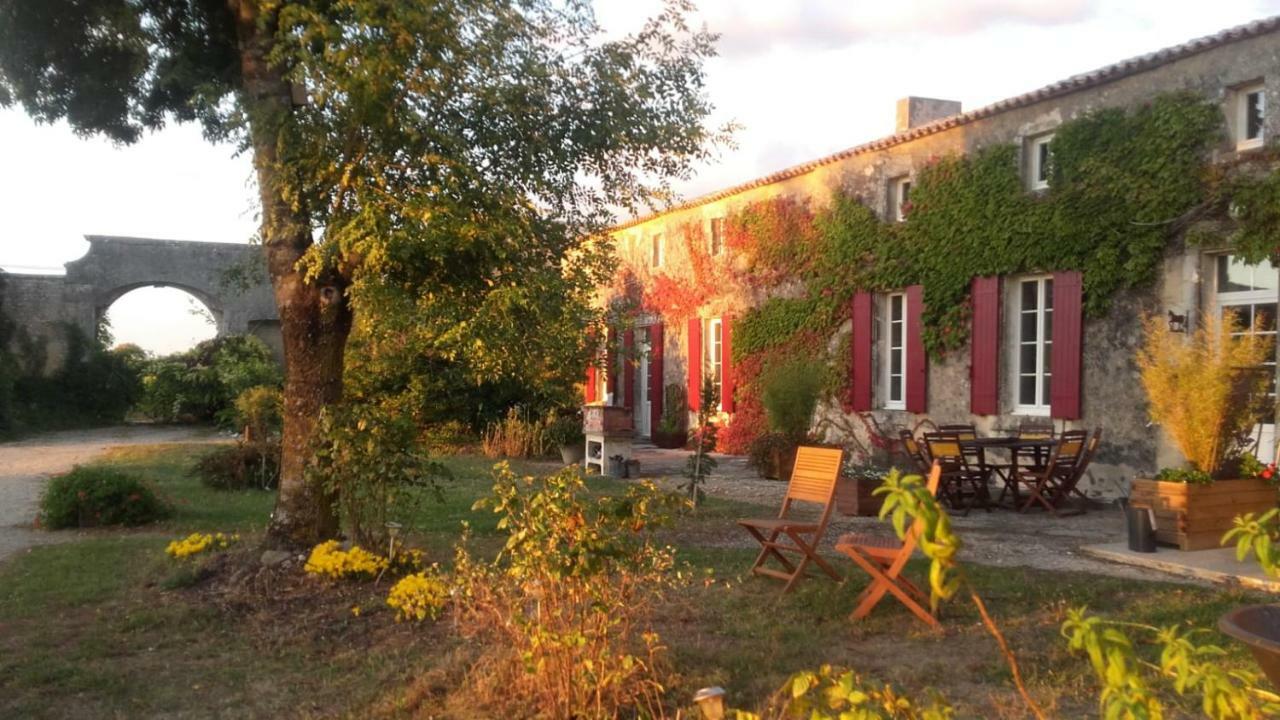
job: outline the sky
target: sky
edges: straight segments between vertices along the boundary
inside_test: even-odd
[[[707,90],[716,109],[712,124],[738,123],[733,147],[719,148],[714,159],[678,188],[687,199],[892,133],[896,99],[913,95],[959,100],[967,111],[1108,64],[1280,12],[1280,0],[1128,0],[900,0],[878,3],[841,0],[697,0],[697,20],[721,35],[718,57],[707,63]],[[0,267],[16,272],[54,272],[86,251],[85,233],[246,243],[257,227],[255,192],[249,159],[230,146],[207,144],[196,126],[171,126],[125,148],[104,140],[77,138],[64,124],[37,126],[16,108],[0,112]],[[213,333],[178,290],[145,288],[122,297],[109,313],[117,341],[135,342],[156,353],[181,349]],[[598,21],[611,34],[633,30],[660,6],[659,0],[595,0]]]

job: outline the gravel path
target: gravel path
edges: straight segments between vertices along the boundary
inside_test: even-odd
[[[32,529],[40,494],[49,476],[67,472],[77,464],[88,462],[113,447],[131,445],[182,442],[212,442],[221,439],[217,432],[207,428],[172,426],[122,426],[116,427],[48,433],[23,440],[0,444],[0,561],[30,546],[74,539],[78,534],[70,532],[51,533]]]

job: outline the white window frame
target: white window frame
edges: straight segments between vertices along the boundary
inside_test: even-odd
[[[1262,82],[1256,82],[1237,88],[1234,92],[1234,111],[1236,146],[1236,150],[1247,150],[1263,147],[1265,135],[1266,104],[1264,86]],[[1253,138],[1246,137],[1248,130],[1249,95],[1258,94],[1258,100],[1262,114],[1262,121],[1258,129],[1258,135]]]
[[[1029,189],[1033,191],[1047,190],[1050,184],[1048,173],[1044,160],[1051,160],[1049,145],[1054,136],[1053,132],[1030,137],[1027,144],[1028,158],[1027,166],[1028,174],[1027,178]],[[1044,159],[1042,159],[1042,149],[1044,154]]]
[[[715,318],[705,321],[705,341],[703,345],[703,363],[704,377],[711,378],[716,389],[717,397],[717,411],[722,411],[723,405],[723,323],[721,318]]]
[[[708,225],[708,254],[713,257],[721,255],[724,251],[724,237],[723,233],[724,217],[709,218]]]
[[[911,185],[911,178],[908,174],[890,179],[888,192],[889,200],[889,218],[894,222],[904,222],[906,218],[903,208],[909,201]]]
[[[1012,388],[1015,414],[1025,415],[1048,416],[1051,410],[1051,390],[1045,387],[1046,364],[1050,364],[1052,353],[1052,338],[1046,340],[1046,315],[1051,321],[1053,309],[1047,306],[1052,299],[1052,276],[1042,275],[1018,278],[1015,285],[1016,291],[1012,300],[1014,312],[1010,312],[1014,325],[1011,336],[1015,339],[1013,365],[1013,384]],[[1022,365],[1022,346],[1029,343],[1022,337],[1022,319],[1027,312],[1022,305],[1023,286],[1027,283],[1037,283],[1037,304],[1035,310],[1029,311],[1036,314],[1036,336],[1032,341],[1036,347],[1035,362],[1031,372],[1026,372]],[[1022,378],[1028,375],[1035,375],[1036,402],[1024,404],[1021,392]],[[1051,383],[1051,367],[1048,374]]]
[[[908,336],[907,301],[905,293],[889,293],[883,298],[881,346],[882,388],[882,408],[901,411],[906,409],[907,381],[906,369],[908,352],[906,340]],[[893,359],[895,354],[900,354],[899,376],[899,398],[892,397]],[[895,324],[901,325],[898,346],[893,345],[893,329]],[[900,317],[894,318],[894,300],[898,300]]]
[[[658,233],[650,236],[650,257],[651,267],[658,268],[663,267],[665,258],[664,259],[665,244],[663,234]]]
[[[1215,296],[1219,314],[1227,308],[1266,305],[1275,306],[1280,295],[1280,289],[1257,289],[1222,292],[1219,280],[1218,264],[1226,257],[1230,263],[1231,255],[1215,255],[1213,272]],[[1276,423],[1259,423],[1251,431],[1251,436],[1259,437],[1258,457],[1264,462],[1275,462],[1275,441]],[[1280,338],[1280,334],[1275,331],[1265,331],[1260,335],[1270,335],[1274,338]],[[1255,265],[1250,267],[1255,274],[1261,269],[1259,265]],[[1250,328],[1236,334],[1253,334]],[[1280,354],[1280,342],[1274,348],[1273,352]],[[1276,273],[1276,268],[1266,268],[1264,272]],[[1272,362],[1264,363],[1274,369],[1275,357]]]

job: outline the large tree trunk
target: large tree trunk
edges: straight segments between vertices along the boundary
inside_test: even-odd
[[[336,273],[308,282],[297,263],[313,243],[306,209],[288,201],[282,192],[284,176],[278,162],[278,145],[293,111],[291,84],[267,59],[274,37],[274,26],[261,20],[258,0],[227,0],[237,19],[245,106],[249,109],[251,137],[262,208],[262,239],[281,324],[284,345],[285,375],[281,470],[278,499],[269,529],[269,543],[290,546],[310,545],[337,535],[338,527],[333,500],[323,489],[308,483],[305,474],[313,432],[321,410],[341,397],[344,350],[353,317],[346,296],[347,282]]]

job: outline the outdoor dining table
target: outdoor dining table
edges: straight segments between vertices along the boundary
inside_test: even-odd
[[[998,476],[1006,485],[1006,490],[1011,490],[1014,508],[1019,506],[1018,485],[1010,480],[1009,475],[1017,465],[1019,454],[1025,452],[1038,459],[1047,459],[1060,440],[1056,438],[1023,438],[1016,436],[990,436],[964,439],[958,440],[962,449],[991,449],[1008,450],[1010,455],[1008,463],[995,464],[987,462],[984,455],[981,471]],[[1001,499],[1005,495],[1002,490]]]

